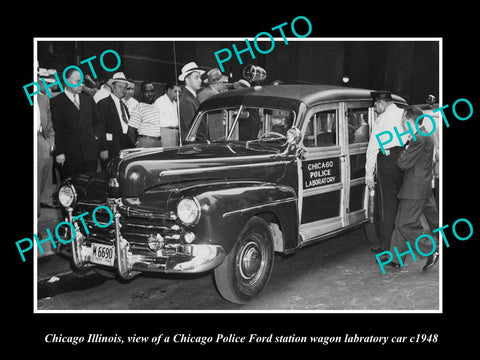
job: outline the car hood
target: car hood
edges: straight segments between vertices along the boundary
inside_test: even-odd
[[[107,189],[111,197],[127,197],[138,196],[146,190],[159,185],[170,184],[177,186],[202,179],[207,180],[247,179],[261,181],[276,181],[284,175],[285,162],[281,161],[286,159],[282,149],[259,144],[231,143],[217,143],[215,144],[195,144],[172,148],[131,149],[122,151],[120,155],[109,164],[105,180],[109,182]]]

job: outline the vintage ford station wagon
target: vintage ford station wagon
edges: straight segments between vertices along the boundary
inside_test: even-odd
[[[272,271],[275,253],[291,254],[306,246],[372,222],[364,169],[370,129],[375,117],[369,90],[321,85],[276,85],[229,91],[213,96],[202,103],[181,147],[170,148],[126,149],[110,162],[105,172],[85,174],[67,180],[58,191],[59,200],[66,211],[68,220],[76,225],[78,230],[72,244],[72,259],[77,268],[92,267],[115,270],[122,279],[130,279],[141,272],[194,273],[212,270],[218,290],[225,299],[235,303],[245,303],[259,295],[266,286]],[[87,230],[73,217],[86,212],[91,213],[100,204],[110,209],[114,219],[110,226],[100,227],[85,218]],[[110,214],[100,207],[96,214],[96,222],[107,224]],[[401,106],[407,105],[404,99],[394,95],[395,102]]]

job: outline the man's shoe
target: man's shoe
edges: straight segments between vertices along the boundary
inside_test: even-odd
[[[427,261],[424,267],[423,268],[424,271],[428,270],[434,266],[438,261],[439,257],[439,253],[437,252],[435,252],[427,258]]]
[[[394,262],[390,262],[386,265],[388,265],[395,268],[399,268],[402,266],[399,264]]]
[[[375,254],[377,254],[383,252],[383,249],[381,248],[371,248],[370,251]]]

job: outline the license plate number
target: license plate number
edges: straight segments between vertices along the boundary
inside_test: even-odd
[[[91,246],[92,247],[91,262],[102,265],[110,266],[114,267],[115,254],[114,247],[112,246],[94,243],[92,243]]]

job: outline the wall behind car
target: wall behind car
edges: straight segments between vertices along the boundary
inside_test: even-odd
[[[274,49],[268,54],[263,55],[256,52],[253,60],[248,52],[241,55],[244,64],[240,64],[234,54],[231,60],[223,64],[225,68],[225,74],[235,81],[241,78],[243,69],[247,64],[259,65],[268,72],[264,83],[268,84],[275,80],[281,80],[285,83],[304,83],[325,84],[376,89],[386,89],[405,97],[409,103],[423,103],[428,93],[438,97],[439,87],[439,45],[437,41],[323,41],[307,38],[290,40],[287,46],[282,40],[276,41]],[[167,81],[174,81],[184,64],[193,61],[206,70],[218,66],[213,53],[223,48],[232,48],[232,44],[236,44],[239,50],[245,49],[245,42],[228,40],[184,41],[180,39],[175,41],[99,41],[92,37],[92,41],[38,41],[38,58],[40,67],[54,68],[61,72],[63,67],[73,64],[78,64],[82,60],[94,55],[99,56],[105,49],[113,49],[119,53],[123,63],[119,70],[138,82],[145,80],[153,81],[159,89],[158,96],[163,93],[162,85]],[[107,79],[113,74],[105,72],[98,64],[96,68],[99,78]],[[348,76],[348,83],[342,80]],[[135,97],[139,97],[138,88]]]

